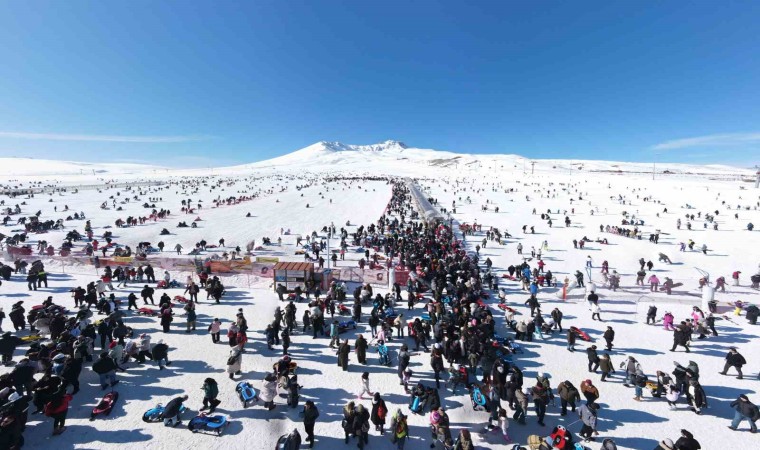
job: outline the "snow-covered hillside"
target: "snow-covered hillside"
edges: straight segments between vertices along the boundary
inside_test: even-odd
[[[542,287],[537,296],[545,319],[555,307],[564,313],[563,327],[576,326],[586,331],[601,351],[604,347],[603,333],[609,325],[617,332],[611,357],[616,367],[631,355],[640,361],[644,373],[653,381],[657,371],[673,372],[674,363],[697,362],[709,405],[700,416],[690,411],[682,395],[675,411],[645,390],[643,402],[633,401],[633,389],[623,386],[620,370],[606,382],[587,370],[586,348],[593,343],[579,340],[574,354],[566,350],[566,333],[556,333],[522,344],[524,352],[513,357],[530,387],[540,371],[551,375],[552,388],[567,379],[576,386],[590,378],[600,391],[599,436],[613,438],[621,450],[650,450],[664,437],[676,440],[682,428],[692,431],[705,450],[756,448],[757,436],[726,428],[734,414],[730,404],[741,393],[760,403],[757,346],[760,328],[729,312],[732,301],[760,304],[760,298],[748,279],[758,271],[759,231],[747,231],[748,222],[760,226],[759,197],[752,184],[736,181],[735,173],[752,173],[722,166],[662,165],[653,181],[649,165],[595,161],[538,161],[532,175],[530,161],[513,155],[469,155],[414,148],[392,141],[370,146],[319,143],[290,155],[244,166],[189,170],[125,167],[130,179],[157,183],[132,187],[108,187],[104,181],[121,177],[117,166],[95,165],[108,173],[76,174],[87,165],[34,160],[2,178],[7,185],[62,181],[100,188],[11,197],[0,194],[4,207],[20,207],[0,230],[7,237],[25,230],[18,219],[39,214],[40,221],[64,220],[64,229],[28,234],[25,243],[34,249],[43,241],[58,253],[69,231],[84,232],[84,220],[65,220],[76,212],[84,212],[100,244],[108,231],[115,246],[166,243],[164,251],[148,256],[156,265],[182,258],[202,240],[215,245],[224,237],[224,246],[201,251],[198,258],[216,258],[268,236],[273,243],[254,251],[252,257],[303,262],[303,247],[296,244],[297,237],[315,232],[335,249],[341,240],[321,231],[330,223],[351,233],[376,222],[384,212],[392,189],[387,180],[360,179],[363,174],[415,177],[451,216],[455,228],[477,222],[483,229],[465,238],[468,253],[479,251],[481,259],[489,258],[518,321],[531,318],[520,283],[504,277],[509,266],[526,262],[536,266],[530,250],[540,250],[546,266],[560,282],[592,263],[587,273],[599,288],[602,321],[593,320],[581,288],[562,301],[557,287]],[[220,274],[227,292],[218,305],[200,293],[197,330],[185,333],[186,318],[179,304],[169,333],[162,333],[158,318],[126,312],[125,324],[169,345],[172,365],[161,371],[154,362],[125,364],[126,372],[118,372],[120,400],[112,414],[89,422],[90,413],[104,393],[88,361],[80,377],[82,388],[73,398],[64,435],[51,437],[52,419],[32,414],[25,434],[28,448],[132,449],[248,448],[271,450],[279,436],[295,428],[304,431],[298,408],[288,408],[280,395],[272,412],[258,404],[243,409],[234,390],[238,379],[248,380],[257,388],[283,352],[281,346],[268,350],[264,333],[279,302],[269,279],[246,273],[230,276]],[[340,371],[327,337],[313,338],[296,327],[289,352],[297,362],[302,402],[313,399],[320,411],[315,450],[354,448],[343,443],[341,407],[352,400],[371,408],[370,400],[356,400],[362,372],[370,372],[370,389],[380,392],[392,412],[399,408],[409,415],[409,398],[397,381],[396,368],[379,365],[376,352],[370,351],[367,366],[359,365],[352,353],[349,371]],[[14,274],[0,286],[0,305],[8,315],[12,304],[23,300],[27,311],[51,295],[55,303],[74,309],[70,289],[96,281],[104,268],[44,258],[50,286],[29,291],[24,274]],[[678,322],[691,317],[692,307],[702,304],[698,270],[729,280],[725,292],[718,291],[717,336],[694,340],[690,353],[669,351],[674,335],[660,324],[647,326],[644,315],[650,304],[658,305],[658,318],[670,310]],[[185,421],[200,411],[203,381],[209,376],[220,382],[219,411],[232,421],[222,438],[142,422],[143,411],[183,394],[190,395]],[[440,394],[455,433],[462,429],[473,430],[477,450],[509,449],[499,432],[482,433],[488,414],[474,411],[463,389],[454,394],[441,388]],[[225,331],[241,308],[250,328],[241,373],[233,383],[224,372],[229,350]],[[524,426],[510,420],[510,436],[519,444],[559,423],[578,433],[577,414],[560,415],[559,400],[547,412],[545,428],[538,425],[532,403]],[[646,276],[669,277],[678,285],[670,295],[635,283],[639,257],[654,262]],[[410,414],[410,437],[405,450],[427,450],[431,442],[428,417]],[[737,346],[747,359],[744,380],[718,374],[729,346]],[[434,385],[428,352],[412,355],[413,381]],[[492,310],[499,335],[514,337],[492,291],[486,302]],[[643,240],[605,231],[605,226],[621,226],[636,216]],[[605,261],[621,275],[621,288],[615,291],[603,282],[600,265]],[[337,268],[357,268],[364,251],[351,244]],[[149,217],[153,210],[170,210],[172,214],[126,227],[115,226],[117,219]],[[139,296],[144,282],[115,286],[114,295],[125,304],[129,293]],[[395,446],[371,429],[369,449],[392,450]],[[221,343],[213,343],[206,329],[215,317],[223,320]],[[358,334],[371,335],[366,321],[340,335],[353,343]],[[408,320],[422,316],[429,294],[410,311],[401,303]],[[512,234],[500,244],[485,237],[492,227]],[[415,344],[409,337],[389,343],[394,363],[401,343]],[[183,287],[156,291],[155,299],[165,292],[171,298],[185,293]],[[168,275],[183,284],[190,271],[172,271]],[[12,355],[18,363],[30,347],[24,342]],[[82,253],[89,240],[74,241],[74,253]],[[742,271],[738,287],[730,283],[733,271]],[[190,199],[195,209],[190,214],[180,209]],[[306,304],[300,303],[296,317],[300,325]],[[647,241],[650,234],[660,231],[659,243]],[[659,262],[659,253],[668,255],[673,264]],[[679,250],[689,240],[695,241],[694,249]],[[2,322],[3,330],[14,330],[8,318]],[[177,228],[178,222],[194,223],[197,227]],[[572,243],[589,238],[582,250]],[[28,328],[14,334],[27,337]],[[599,450],[600,442],[585,444]]]
[[[34,177],[67,176],[77,175],[87,177],[91,176],[100,177],[116,177],[135,174],[144,175],[167,169],[163,167],[134,163],[97,163],[64,161],[30,158],[0,158],[0,177],[7,178],[30,176]]]
[[[144,177],[167,180],[177,177],[209,175],[223,175],[238,176],[253,173],[296,172],[330,172],[353,171],[359,173],[394,174],[415,176],[421,172],[434,174],[485,173],[491,176],[520,173],[557,173],[586,175],[604,173],[625,176],[651,177],[654,169],[656,176],[675,178],[700,176],[706,179],[738,180],[742,178],[748,181],[754,179],[754,169],[722,165],[704,165],[669,163],[652,164],[597,160],[572,160],[534,159],[512,154],[493,154],[459,153],[410,147],[400,141],[388,140],[377,144],[357,145],[322,141],[275,158],[236,166],[190,169],[181,169],[125,163],[90,163],[21,158],[0,158],[0,175],[25,182],[42,179],[52,179],[64,184],[87,181],[96,182],[111,179],[134,180]]]

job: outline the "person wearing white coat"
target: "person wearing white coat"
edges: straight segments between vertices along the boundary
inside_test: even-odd
[[[244,344],[242,343],[233,347],[230,351],[229,356],[227,362],[227,370],[230,379],[234,379],[233,378],[235,374],[241,374],[242,356],[242,349]]]
[[[665,396],[669,406],[672,410],[678,408],[676,404],[679,399],[681,393],[676,386],[671,384],[668,388],[668,390]]]
[[[277,381],[274,374],[267,374],[262,383],[262,387],[259,394],[259,398],[264,402],[264,407],[270,410],[275,408],[274,401],[276,394]]]
[[[598,304],[594,303],[591,306],[592,316],[592,320],[597,320],[602,321],[600,314],[601,310]]]
[[[369,373],[365,371],[362,375],[361,380],[361,390],[359,394],[357,395],[357,399],[363,399],[363,395],[366,393],[367,394],[371,397],[375,395],[374,394],[370,389],[369,384]]]

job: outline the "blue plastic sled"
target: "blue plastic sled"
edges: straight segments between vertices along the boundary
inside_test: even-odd
[[[236,390],[244,408],[248,407],[250,402],[256,402],[258,399],[256,392],[249,382],[245,381],[241,381],[236,385]]]
[[[188,429],[193,432],[204,431],[210,433],[215,433],[219,436],[221,436],[224,430],[229,424],[227,417],[223,415],[207,416],[204,413],[193,418],[188,424]]]

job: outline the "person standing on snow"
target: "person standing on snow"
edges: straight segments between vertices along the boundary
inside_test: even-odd
[[[604,332],[603,337],[606,342],[606,348],[607,352],[612,350],[615,333],[612,327],[611,326],[607,326],[607,330]]]
[[[238,375],[241,374],[242,356],[243,342],[233,347],[230,351],[227,362],[227,370],[230,379],[233,379],[234,375]]]
[[[307,436],[304,442],[309,442],[309,448],[313,448],[314,442],[314,428],[316,421],[319,416],[319,412],[312,400],[307,400],[304,406],[303,413],[304,421],[304,425]]]
[[[203,411],[208,410],[209,414],[213,413],[218,405],[222,402],[217,399],[219,391],[217,383],[213,378],[206,378],[202,387],[203,392],[204,390],[203,407],[199,410]]]
[[[362,400],[365,393],[372,397],[374,396],[374,393],[370,391],[369,384],[369,372],[363,372],[361,379],[361,391],[357,396],[357,400]]]
[[[578,410],[578,415],[582,424],[579,434],[586,442],[595,440],[594,435],[598,435],[597,426],[597,409],[600,407],[595,403],[589,403],[581,406]]]
[[[757,427],[755,422],[760,419],[760,409],[750,401],[746,395],[742,394],[734,401],[729,405],[735,409],[735,415],[729,428],[736,431],[741,421],[746,420],[749,422],[751,433],[757,433]]]
[[[722,372],[718,372],[722,375],[726,375],[728,368],[735,367],[738,373],[737,379],[743,379],[742,366],[747,363],[743,356],[737,351],[736,347],[729,347],[729,353],[726,355],[724,368]]]

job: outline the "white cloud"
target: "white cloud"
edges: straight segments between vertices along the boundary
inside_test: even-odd
[[[210,138],[207,136],[195,136],[191,135],[183,136],[135,136],[113,135],[62,134],[52,133],[39,133],[0,131],[0,138],[35,140],[69,141],[110,142],[139,143],[171,143],[195,141],[203,140]]]
[[[696,147],[727,146],[736,146],[760,143],[760,133],[757,132],[753,133],[736,133],[718,134],[679,139],[666,141],[655,145],[650,148],[653,150],[671,150]]]

